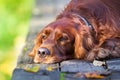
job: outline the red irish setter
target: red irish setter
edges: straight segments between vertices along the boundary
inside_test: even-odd
[[[71,0],[71,1],[60,15],[57,16],[56,20],[45,27],[37,36],[35,45],[33,49],[29,55],[30,56],[34,57],[34,62],[37,63],[54,63],[69,59],[80,59],[85,60],[92,61],[95,59],[101,59],[99,60],[107,59],[116,58],[120,57],[120,0]]]

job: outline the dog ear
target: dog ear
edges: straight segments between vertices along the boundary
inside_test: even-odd
[[[86,51],[83,47],[82,44],[82,37],[78,32],[75,36],[75,43],[74,44],[75,48],[75,52],[74,53],[76,58],[79,59],[84,58]]]
[[[95,45],[96,41],[95,43],[93,31],[90,31],[89,27],[87,27],[83,25],[80,29],[79,28],[75,36],[75,44],[74,42],[75,50],[75,57],[79,59],[80,58],[84,58],[88,53]]]
[[[39,33],[36,38],[34,42],[35,44],[35,45],[32,50],[28,55],[31,57],[35,57],[35,56],[37,52],[36,53],[37,50],[40,46],[42,42],[41,35],[41,33]]]

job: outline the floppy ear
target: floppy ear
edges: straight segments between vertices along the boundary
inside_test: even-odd
[[[74,42],[75,49],[75,53],[74,53],[76,58],[79,59],[80,59],[84,58],[86,51],[83,47],[82,44],[82,36],[81,36],[77,33],[75,36],[75,44]]]
[[[97,41],[93,38],[95,38],[93,34],[93,30],[92,33],[88,27],[85,28],[85,26],[82,26],[80,30],[80,31],[77,32],[75,36],[75,45],[74,43],[75,49],[75,57],[79,59],[82,58],[84,58],[93,47],[94,47],[96,42],[94,41]]]
[[[35,56],[37,52],[36,53],[37,50],[40,46],[42,42],[41,35],[41,33],[39,33],[36,38],[35,41],[35,47],[34,45],[33,49],[28,55],[32,57],[36,57]]]

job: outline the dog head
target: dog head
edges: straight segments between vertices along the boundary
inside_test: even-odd
[[[84,58],[86,54],[86,53],[93,45],[91,34],[91,28],[87,26],[90,26],[86,24],[83,19],[79,20],[79,19],[80,18],[72,16],[75,18],[62,18],[55,21],[46,26],[37,36],[35,45],[31,53],[29,53],[29,57],[30,56],[34,57],[34,62],[37,63],[41,62],[42,63],[53,63],[62,61],[67,59],[76,58]]]

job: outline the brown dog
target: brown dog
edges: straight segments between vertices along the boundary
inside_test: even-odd
[[[46,26],[37,36],[35,45],[31,53],[28,55],[34,57],[34,62],[39,63],[37,62],[48,63],[53,63],[62,61],[68,59],[76,58],[77,59],[82,59],[92,61],[95,59],[108,59],[113,58],[120,57],[120,0],[71,0],[71,1],[62,13],[59,15],[58,16],[55,21]]]

